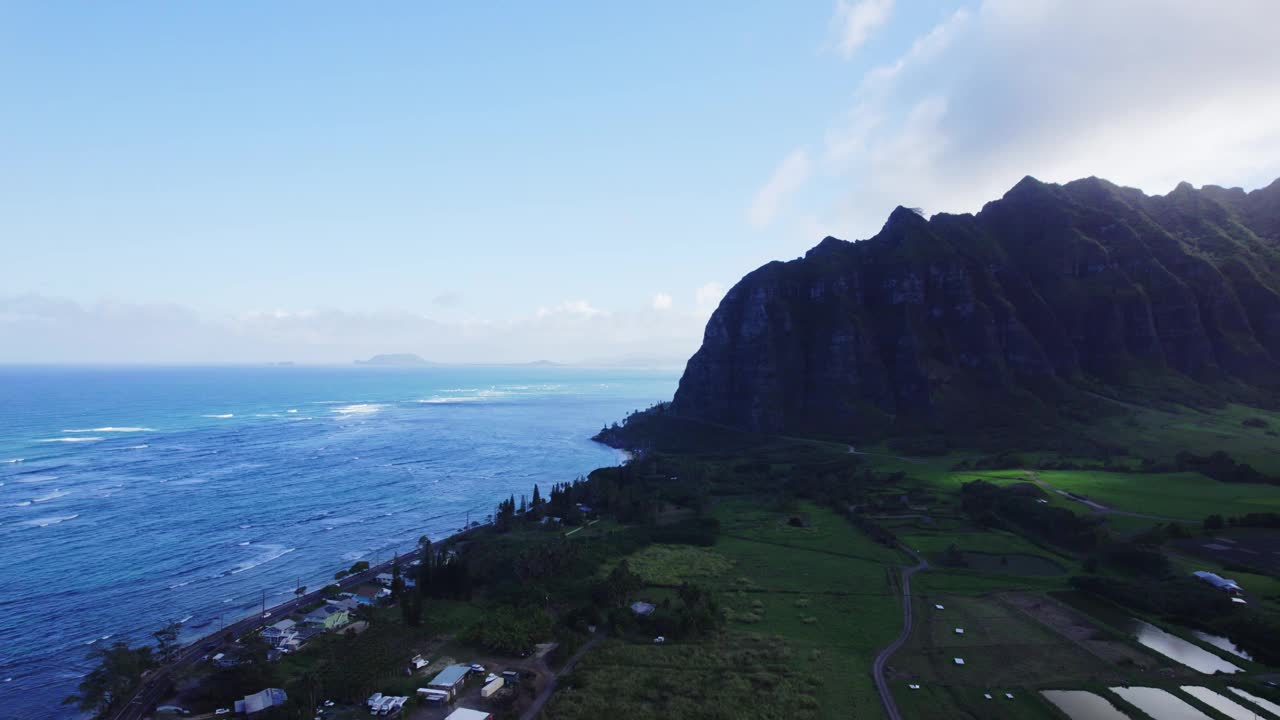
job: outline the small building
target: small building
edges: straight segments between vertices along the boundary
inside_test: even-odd
[[[452,696],[462,687],[471,670],[470,666],[458,664],[446,667],[427,683],[427,688],[445,692]]]
[[[325,630],[336,630],[348,624],[350,620],[348,611],[334,605],[326,604],[312,611],[306,615],[303,622],[314,627],[319,627]]]
[[[1238,595],[1243,592],[1242,588],[1234,580],[1224,578],[1214,573],[1205,571],[1196,571],[1192,574],[1199,579],[1224,592],[1230,595]]]
[[[389,591],[385,588],[374,585],[370,585],[366,584],[359,587],[355,590],[354,599],[359,603],[363,605],[374,605],[381,598],[389,595]]]
[[[653,613],[656,608],[654,604],[638,601],[631,604],[630,608],[633,613],[638,616],[647,616]]]
[[[253,714],[278,705],[283,705],[287,700],[287,695],[283,689],[275,688],[267,688],[257,693],[247,696],[242,700],[235,701],[235,711],[244,714]]]
[[[375,581],[381,585],[388,588],[394,583],[394,576],[390,573],[380,573],[375,576]]]
[[[467,708],[458,708],[448,715],[445,720],[492,720],[493,717],[491,713]]]
[[[955,666],[956,665],[961,666],[965,665],[965,661],[964,659],[959,657],[954,657],[956,658],[953,658]]]
[[[332,599],[325,601],[330,605],[352,612],[358,609],[361,604],[355,597],[345,597],[337,599]]]
[[[416,655],[409,661],[409,670],[410,674],[420,671],[429,666],[430,660],[420,655]]]
[[[285,619],[271,625],[264,629],[261,633],[262,638],[268,642],[272,647],[279,647],[291,640],[295,634],[295,629],[296,623],[291,619]]]

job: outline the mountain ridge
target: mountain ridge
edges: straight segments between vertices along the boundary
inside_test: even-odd
[[[937,214],[927,219],[907,207],[897,206],[875,237],[853,243],[828,236],[797,260],[767,263],[746,276],[729,291],[708,322],[701,347],[688,362],[670,409],[673,414],[759,432],[796,432],[864,438],[904,433],[934,432],[961,436],[994,428],[1043,430],[1098,411],[1096,395],[1149,402],[1219,403],[1245,397],[1258,404],[1274,404],[1280,383],[1280,180],[1252,192],[1209,185],[1198,190],[1184,182],[1164,196],[1152,196],[1092,176],[1057,186],[1027,176],[975,214]]]

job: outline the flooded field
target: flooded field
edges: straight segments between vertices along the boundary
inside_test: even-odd
[[[1253,657],[1247,652],[1240,648],[1228,638],[1199,631],[1192,631],[1193,636],[1202,641],[1219,649],[1243,659],[1252,661]]]
[[[1134,619],[1132,623],[1132,631],[1140,644],[1193,669],[1210,675],[1215,672],[1232,673],[1242,672],[1240,668],[1212,653],[1181,638],[1143,621]]]
[[[1155,688],[1139,687],[1113,687],[1109,689],[1155,720],[1212,720],[1210,717],[1167,691]]]
[[[1280,718],[1280,705],[1237,688],[1229,686],[1229,690],[1239,696],[1253,703],[1276,716]]]
[[[1044,697],[1073,720],[1129,720],[1128,716],[1119,711],[1106,699],[1101,696],[1091,692],[1074,690],[1046,690],[1040,692]]]
[[[1181,686],[1181,690],[1233,720],[1254,720],[1259,717],[1257,713],[1218,693],[1205,687],[1187,686]]]

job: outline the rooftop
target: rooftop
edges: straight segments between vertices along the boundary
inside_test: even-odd
[[[447,667],[435,676],[428,684],[432,686],[451,687],[466,677],[470,671],[470,667],[466,665],[452,665]]]
[[[465,708],[457,708],[454,712],[447,716],[446,720],[489,720],[491,714],[483,711]]]

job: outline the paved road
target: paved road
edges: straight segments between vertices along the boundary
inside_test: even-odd
[[[913,551],[903,547],[902,549],[920,561],[914,566],[902,568],[902,590],[904,619],[903,628],[898,637],[878,654],[873,665],[873,678],[887,717],[891,720],[902,720],[894,699],[884,677],[884,670],[888,660],[907,640],[913,628],[913,618],[912,599],[910,591],[910,579],[913,574],[929,567],[929,563]]]
[[[1044,481],[1034,471],[1024,470],[1028,477],[1035,483],[1044,489],[1085,505],[1098,515],[1114,515],[1141,518],[1164,522],[1195,522],[1184,518],[1175,518],[1129,511],[1117,510],[1082,496],[1059,489]]]
[[[269,621],[255,614],[224,627],[221,631],[204,637],[178,651],[171,663],[155,670],[147,676],[129,703],[110,716],[110,720],[141,720],[161,701],[169,690],[170,680],[179,671],[189,669],[197,663],[206,655],[221,651],[232,644],[225,639],[227,633],[231,633],[233,641],[249,634]],[[336,582],[344,590],[372,581],[380,572],[389,572],[395,562],[405,563],[419,557],[419,552],[415,551],[392,559]],[[322,600],[322,590],[317,590],[267,609],[272,622],[310,604]],[[205,649],[208,644],[213,644],[213,649]]]
[[[548,683],[522,715],[520,720],[535,720],[544,705],[556,689],[560,676],[570,672],[582,656],[602,640],[605,635],[598,633],[577,650],[574,654],[565,664],[558,673],[553,676]]]

